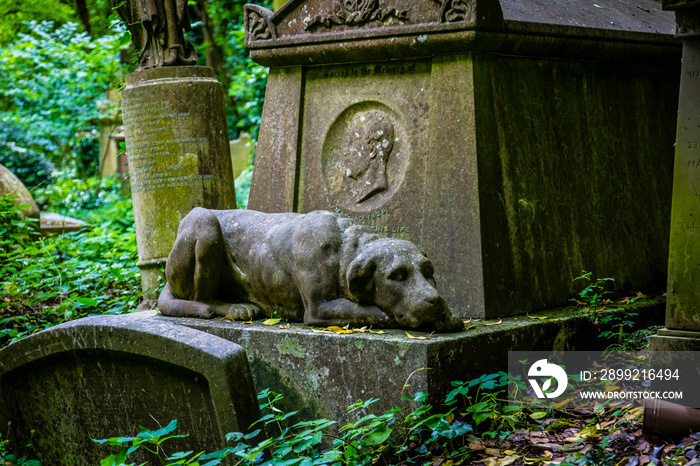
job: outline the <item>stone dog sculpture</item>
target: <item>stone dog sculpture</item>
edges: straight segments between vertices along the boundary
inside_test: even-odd
[[[210,317],[230,315],[238,319],[250,319],[262,314],[318,326],[353,324],[359,326],[454,331],[463,329],[462,320],[452,314],[443,298],[436,291],[432,264],[412,242],[390,238],[381,238],[368,227],[356,224],[346,217],[321,210],[307,214],[288,213],[270,214],[244,210],[219,211],[196,208],[181,221],[174,246],[167,260],[165,272],[168,283],[159,297],[158,305],[162,314],[172,316]]]

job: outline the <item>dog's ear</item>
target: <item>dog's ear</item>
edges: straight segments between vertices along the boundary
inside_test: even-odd
[[[350,294],[360,302],[371,302],[374,294],[374,274],[377,267],[376,256],[371,254],[360,254],[352,261],[348,267],[346,277]]]

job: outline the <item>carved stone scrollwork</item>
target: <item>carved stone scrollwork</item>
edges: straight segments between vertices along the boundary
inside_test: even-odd
[[[245,30],[251,39],[252,40],[265,40],[276,39],[277,37],[276,31],[274,25],[271,21],[272,12],[271,11],[257,5],[249,4],[244,6],[244,12]]]
[[[700,36],[700,16],[697,12],[681,11],[676,11],[676,36],[681,38],[688,37]]]
[[[401,21],[408,21],[408,10],[399,10],[395,8],[380,8],[377,0],[334,0],[333,13],[325,15],[318,15],[314,17],[306,24],[305,29],[308,30],[321,26],[328,28],[337,25],[360,26],[373,21],[377,21],[381,22],[390,17],[393,17]]]
[[[440,15],[440,23],[464,21],[468,19],[473,9],[473,4],[469,6],[470,0],[443,0]]]

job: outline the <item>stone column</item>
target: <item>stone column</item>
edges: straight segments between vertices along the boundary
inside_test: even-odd
[[[164,264],[175,240],[179,222],[191,209],[198,206],[217,209],[234,209],[236,205],[224,105],[222,84],[215,79],[213,69],[206,67],[185,66],[158,68],[134,72],[126,77],[126,86],[121,94],[139,257],[143,290],[148,290],[141,308],[154,307],[157,300],[156,290],[162,281]]]
[[[683,44],[680,92],[677,124],[669,255],[667,302],[665,328],[659,330],[657,335],[650,337],[651,350],[678,351],[700,351],[700,56],[700,1],[676,0],[664,0],[663,5],[664,9],[676,10],[677,36],[682,39]]]

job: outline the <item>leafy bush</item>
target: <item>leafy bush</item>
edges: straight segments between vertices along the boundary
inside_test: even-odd
[[[100,219],[95,219],[95,210],[105,208],[122,199],[121,186],[121,181],[118,176],[102,177],[77,178],[75,171],[65,170],[53,173],[55,182],[49,186],[35,188],[33,195],[35,200],[42,210],[55,212],[74,217],[93,223],[101,223]]]
[[[72,233],[33,240],[23,240],[30,232],[28,226],[17,221],[17,208],[7,195],[0,200],[2,208],[2,230],[9,232],[0,252],[0,286],[3,292],[0,302],[0,346],[59,323],[94,313],[116,314],[134,310],[141,295],[139,270],[136,266],[137,252],[131,200],[121,200],[103,208],[103,218],[109,218],[93,228]]]
[[[232,140],[237,135],[243,132],[249,133],[254,141],[257,141],[268,74],[268,68],[259,65],[251,60],[243,44],[244,40],[244,30],[242,22],[235,28],[228,30],[226,37],[231,54],[226,61],[226,70],[232,78],[228,94],[232,97],[234,108],[228,109],[228,120],[229,130]]]
[[[253,171],[253,166],[250,165],[240,173],[238,177],[234,181],[237,206],[240,209],[246,209],[247,207]]]
[[[247,434],[237,432],[227,434],[227,440],[236,445],[210,453],[181,452],[162,459],[162,465],[199,464],[210,466],[218,465],[224,457],[232,456],[236,458],[229,463],[238,466],[306,466],[329,465],[367,466],[374,464],[430,464],[434,459],[441,458],[459,464],[468,460],[473,452],[469,444],[473,421],[482,422],[488,418],[494,419],[497,425],[502,424],[503,416],[512,416],[504,411],[505,403],[497,398],[511,380],[507,374],[500,372],[466,382],[453,382],[455,388],[447,397],[443,412],[433,414],[433,406],[425,403],[426,393],[419,392],[403,400],[418,402],[422,404],[403,418],[398,415],[403,408],[393,408],[378,416],[368,411],[376,399],[355,403],[347,408],[349,412],[366,413],[356,421],[339,428],[337,434],[330,435],[333,446],[323,449],[323,438],[337,422],[325,419],[297,422],[289,427],[287,423],[297,412],[286,413],[278,407],[284,397],[269,390],[262,391],[257,395],[263,415],[254,425],[259,428]],[[125,462],[128,456],[142,446],[157,454],[161,443],[172,437],[177,421],[172,421],[168,427],[154,431],[141,430],[137,437],[114,437],[96,442],[123,446],[121,452],[104,459],[101,466],[117,466]],[[475,409],[462,416],[456,409],[458,400]],[[488,415],[482,415],[483,402],[489,404]],[[263,430],[276,433],[260,440]],[[515,416],[519,425],[524,416]],[[506,422],[506,426],[515,427],[515,422]],[[157,450],[152,450],[150,445],[155,445]]]
[[[22,34],[5,48],[0,50],[0,109],[0,163],[12,170],[30,187],[48,179],[52,164],[58,167],[71,166],[78,169],[83,176],[97,165],[97,157],[94,141],[97,136],[96,129],[100,115],[99,108],[108,109],[103,96],[108,89],[121,82],[118,54],[123,36],[121,29],[111,36],[93,39],[86,33],[79,33],[77,23],[68,23],[56,28],[52,22],[29,22],[30,33]],[[40,172],[35,175],[26,167],[38,167]]]

